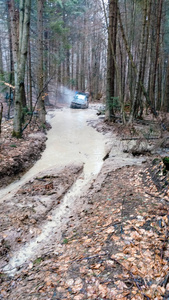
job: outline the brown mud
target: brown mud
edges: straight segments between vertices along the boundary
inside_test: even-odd
[[[55,209],[59,205],[62,200],[63,196],[74,182],[83,168],[82,164],[78,166],[73,165],[68,167],[58,169],[54,168],[51,171],[50,169],[40,173],[21,187],[13,197],[2,203],[0,209],[1,223],[0,227],[1,237],[1,253],[0,268],[9,260],[9,252],[13,252],[18,250],[23,245],[27,242],[40,234],[42,229],[42,224],[46,222],[46,220],[50,220],[51,211]]]
[[[33,128],[29,127],[24,133],[22,139],[17,139],[11,136],[12,134],[12,120],[6,121],[2,124],[2,131],[0,139],[0,187],[5,186],[21,176],[25,172],[41,157],[41,155],[45,148],[46,137],[45,133],[38,131],[38,128]]]

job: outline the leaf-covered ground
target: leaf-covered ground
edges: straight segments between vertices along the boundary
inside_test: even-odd
[[[77,300],[84,299],[134,299],[169,299],[169,258],[168,229],[169,216],[168,205],[169,200],[168,179],[168,174],[163,175],[163,167],[161,162],[154,161],[151,167],[147,165],[126,167],[108,173],[100,189],[90,198],[90,209],[80,216],[80,226],[76,226],[73,220],[69,222],[68,227],[63,236],[61,244],[56,246],[56,250],[37,259],[24,268],[20,273],[11,279],[1,274],[1,299],[73,299]],[[160,188],[156,181],[164,183],[164,176],[166,181]]]

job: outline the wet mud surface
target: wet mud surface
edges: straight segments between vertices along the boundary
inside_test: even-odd
[[[89,115],[84,111],[79,112],[67,110],[62,113],[62,109],[57,111],[52,110],[49,114],[49,118],[52,124],[52,128],[49,132],[45,150],[42,154],[42,157],[21,179],[17,180],[6,188],[1,190],[1,234],[0,238],[1,258],[1,267],[5,266],[9,272],[25,263],[43,252],[44,246],[48,252],[54,240],[59,239],[63,232],[63,228],[76,213],[83,210],[83,198],[82,193],[86,190],[85,186],[89,181],[89,186],[92,184],[103,163],[102,159],[105,154],[105,141],[100,139],[101,135],[86,124],[86,119],[94,116],[93,110]],[[36,154],[41,150],[40,142],[44,143],[46,136],[39,132],[35,132],[21,141],[21,145],[17,144],[14,148],[11,157],[18,153],[18,165],[24,155],[23,161],[26,167],[30,153],[36,160]],[[69,189],[77,181],[71,194]],[[50,244],[46,245],[46,238],[50,237]],[[6,166],[10,167],[7,157],[5,162]],[[34,147],[33,140],[35,141],[39,150]],[[13,177],[12,169],[13,165],[11,163],[11,174],[10,178]],[[25,152],[29,148],[27,158]],[[67,192],[67,198],[63,198]],[[30,147],[26,144],[30,142]],[[25,148],[22,146],[25,142]],[[62,117],[66,117],[67,121]],[[61,132],[58,127],[63,130]],[[31,159],[30,163],[34,162]],[[20,164],[21,169],[23,164]],[[81,171],[81,176],[78,175]]]
[[[20,188],[14,196],[1,204],[0,211],[0,217],[1,221],[0,228],[0,252],[1,256],[0,267],[7,263],[13,252],[18,250],[22,245],[41,234],[43,223],[51,220],[51,211],[57,207],[58,209],[64,195],[76,180],[80,172],[82,172],[83,166],[81,165],[77,166],[68,166],[64,168],[48,170],[43,173],[39,173],[37,177],[33,178]]]
[[[28,169],[32,167],[35,162],[39,159],[46,146],[45,146],[47,138],[45,134],[36,130],[32,134],[30,129],[25,133],[22,139],[11,138],[12,121],[8,121],[2,124],[2,132],[0,142],[0,188],[4,187],[23,175]]]
[[[86,147],[83,156],[78,147],[79,142],[68,138],[71,131],[66,129],[64,138],[70,145],[76,143],[77,151],[75,155],[77,164],[69,166],[67,160],[65,167],[57,173],[56,169],[49,174],[45,172],[38,174],[18,189],[16,195],[6,199],[2,208],[2,215],[3,219],[1,245],[2,265],[0,276],[2,289],[0,294],[2,299],[73,299],[78,300],[85,299],[124,299],[166,299],[169,288],[167,276],[169,272],[168,264],[169,246],[167,241],[168,223],[168,188],[159,190],[152,174],[160,169],[152,164],[150,169],[151,159],[143,156],[133,157],[128,153],[124,153],[124,144],[118,139],[116,134],[111,135],[111,143],[107,143],[105,151],[99,153],[97,148],[93,155],[96,159],[96,164],[87,163],[90,156]],[[111,127],[92,117],[87,123],[104,134],[112,132]],[[35,243],[35,247],[26,260],[22,260],[15,263],[22,256],[26,256],[32,239]],[[83,114],[79,117],[82,122],[80,126],[83,132],[83,124],[86,119]],[[60,207],[63,213],[56,220],[53,211],[57,214]],[[68,201],[75,195],[75,199],[72,203],[74,208],[69,207]],[[82,157],[86,159],[84,165],[85,172],[82,174]],[[93,139],[93,135],[89,129],[89,140]],[[98,169],[97,163],[101,158],[102,162]],[[161,181],[166,181],[161,171]],[[73,117],[78,117],[76,111]],[[68,118],[67,128],[70,127]],[[51,223],[51,230],[47,229]],[[82,136],[83,143],[86,140]],[[37,238],[43,236],[41,240]],[[87,177],[88,181],[84,182]]]

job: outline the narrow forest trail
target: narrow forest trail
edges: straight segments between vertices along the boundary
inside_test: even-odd
[[[123,152],[122,144],[116,137],[116,135],[104,135],[98,132],[92,127],[87,125],[87,121],[92,122],[97,121],[96,110],[92,109],[84,110],[71,110],[65,107],[65,109],[52,111],[48,113],[48,120],[51,124],[52,128],[48,133],[48,138],[45,150],[40,160],[18,181],[12,184],[5,189],[1,190],[1,193],[4,205],[11,205],[11,213],[12,211],[12,204],[14,197],[19,210],[22,205],[17,202],[17,191],[22,188],[23,190],[26,182],[33,182],[32,178],[36,176],[41,172],[48,174],[47,170],[52,169],[62,170],[63,167],[70,165],[83,165],[83,171],[72,186],[61,200],[57,206],[54,202],[49,214],[45,216],[44,220],[38,221],[38,232],[25,242],[11,251],[9,262],[4,265],[4,271],[11,275],[15,274],[16,270],[25,263],[28,263],[38,257],[55,249],[61,246],[60,241],[63,233],[70,220],[83,211],[87,204],[90,193],[94,193],[100,185],[109,171],[128,165],[140,163],[144,160],[133,158]],[[103,167],[103,158],[111,146],[110,156],[105,162]],[[31,203],[27,203],[27,207],[31,205]],[[22,198],[26,197],[23,193]],[[40,208],[37,206],[37,211]],[[29,230],[32,231],[31,227]]]

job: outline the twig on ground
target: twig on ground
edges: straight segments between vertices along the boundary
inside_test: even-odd
[[[138,283],[137,280],[131,271],[129,270],[124,266],[117,260],[116,259],[111,257],[109,254],[110,253],[107,253],[103,254],[99,254],[89,257],[85,257],[78,260],[74,260],[77,262],[84,260],[87,260],[100,257],[102,256],[106,256],[107,254],[108,258],[109,259],[113,261],[120,266],[122,267],[120,268],[122,268],[128,272],[135,284],[137,288],[138,288],[142,295],[143,296],[148,300],[151,300],[148,296],[143,293],[141,288]],[[144,279],[142,279],[143,281],[144,283]]]
[[[161,281],[160,286],[164,286],[165,289],[167,285],[167,284],[169,281],[169,273],[165,276],[164,280]]]
[[[132,278],[136,286],[141,293],[143,297],[144,296],[147,300],[151,300],[151,298],[150,298],[146,295],[143,293],[141,288],[137,282],[136,278],[134,277],[133,273],[124,266],[117,260],[111,257],[109,257],[109,259],[115,262],[119,265],[125,270],[127,271]],[[144,279],[142,279],[143,281],[144,283]]]

